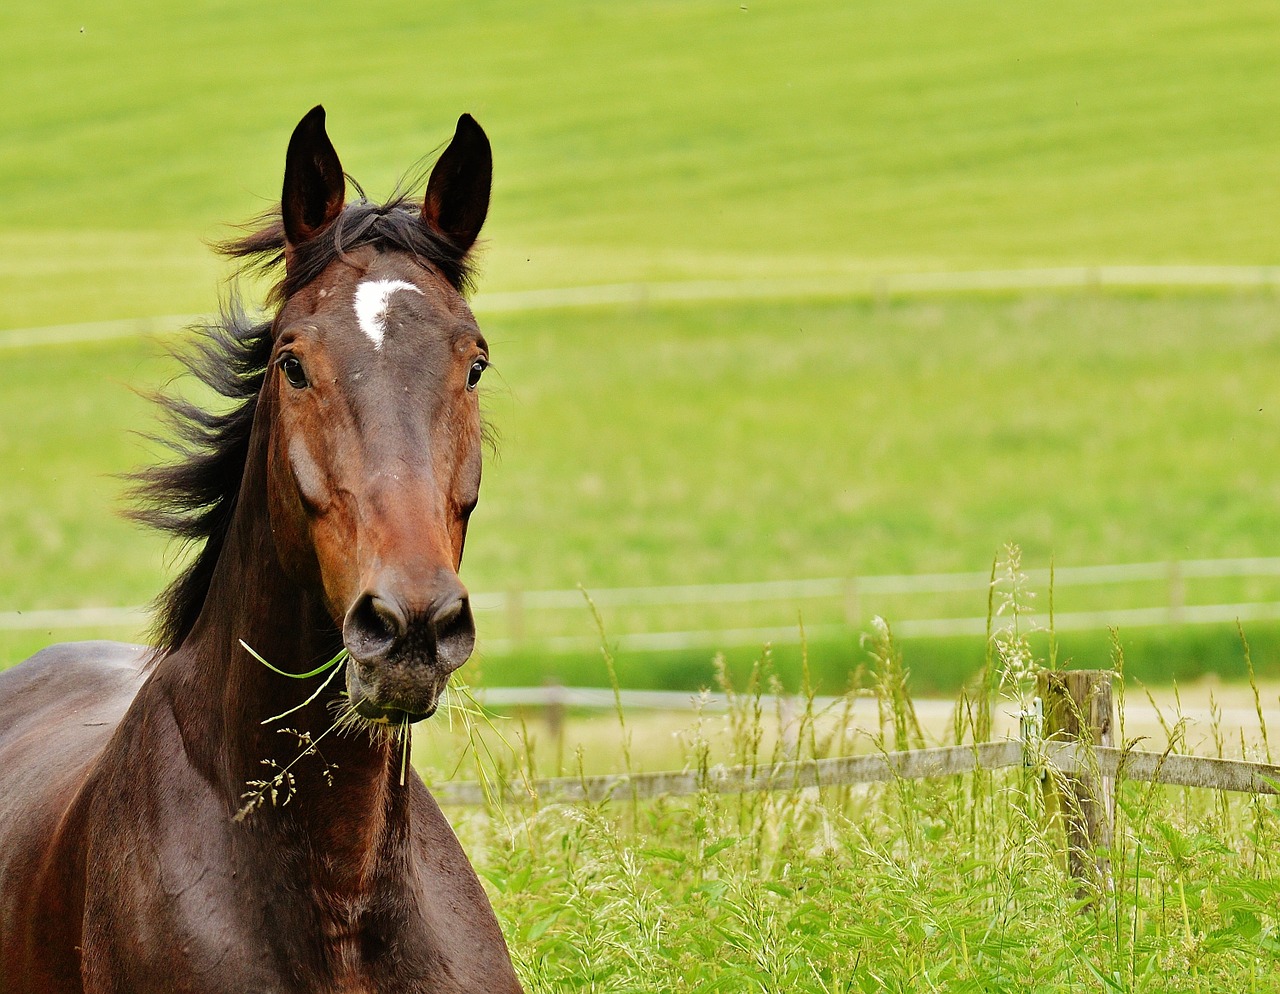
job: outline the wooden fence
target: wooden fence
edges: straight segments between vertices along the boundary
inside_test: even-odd
[[[1239,792],[1280,793],[1280,765],[1116,748],[1111,742],[1111,671],[1069,670],[1042,674],[1035,711],[1024,716],[1020,737],[985,743],[813,760],[729,767],[715,766],[701,772],[679,771],[552,778],[508,784],[504,789],[509,800],[580,801],[686,796],[705,790],[726,793],[832,787],[906,779],[922,779],[1022,766],[1039,768],[1069,777],[1092,771],[1103,777]],[[560,716],[567,707],[612,708],[618,703],[627,708],[726,710],[730,701],[723,695],[667,691],[636,691],[563,687],[553,684],[535,688],[504,688],[485,692],[484,702],[502,706],[541,707]],[[438,785],[433,791],[441,803],[464,805],[484,804],[487,796],[479,783],[459,782]],[[842,698],[814,697],[815,710],[831,710]],[[794,714],[805,706],[802,698],[782,698],[784,710]],[[930,701],[934,705],[954,707],[954,702]]]
[[[740,793],[833,787],[908,779],[938,778],[971,772],[976,769],[995,770],[1021,766],[1045,769],[1066,776],[1096,771],[1100,776],[1161,784],[1266,794],[1280,793],[1280,766],[1233,760],[1098,747],[1092,750],[1064,742],[1043,742],[1040,748],[1012,739],[997,742],[754,766],[712,767],[704,772],[680,771],[551,778],[511,782],[503,787],[505,799],[515,801],[537,798],[539,802],[593,802],[693,795],[705,790],[718,793]],[[445,805],[480,805],[487,802],[483,786],[475,781],[438,784],[431,789],[436,800]]]
[[[1047,810],[1061,819],[1066,838],[1069,870],[1079,880],[1107,879],[1109,870],[1104,853],[1110,846],[1115,807],[1115,783],[1124,780],[1260,794],[1280,794],[1280,765],[1116,748],[1112,740],[1112,672],[1079,670],[1042,673],[1033,708],[1022,716],[1020,738],[993,742],[846,757],[681,771],[553,778],[504,783],[497,790],[502,801],[592,802],[692,795],[702,792],[735,793],[816,789],[907,779],[939,778],[981,770],[1023,767],[1034,770],[1043,782]],[[477,782],[445,783],[432,788],[437,801],[446,805],[479,805],[487,802],[486,788]]]

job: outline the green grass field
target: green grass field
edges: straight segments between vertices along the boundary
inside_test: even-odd
[[[1271,70],[1280,14],[1267,2],[1083,4],[1062,8],[934,2],[843,4],[828,0],[781,3],[510,3],[413,9],[381,0],[362,5],[358,16],[334,1],[274,9],[238,0],[175,7],[159,0],[104,6],[79,1],[62,5],[10,4],[0,14],[0,59],[7,98],[0,112],[6,143],[0,158],[0,328],[209,309],[214,267],[200,245],[278,196],[284,141],[304,110],[323,101],[345,166],[375,194],[385,193],[409,166],[445,140],[459,111],[471,110],[491,132],[497,152],[497,182],[488,238],[486,289],[591,283],[626,278],[846,272],[1104,262],[1275,263],[1274,166],[1280,145],[1279,82]]]
[[[156,457],[144,392],[174,377],[170,333],[68,345],[18,345],[8,330],[214,311],[228,270],[204,246],[275,201],[291,127],[319,102],[346,168],[377,198],[444,144],[460,111],[475,113],[494,141],[497,179],[481,264],[483,292],[662,281],[741,280],[742,300],[479,312],[497,367],[485,380],[484,407],[501,436],[471,532],[463,577],[476,592],[983,570],[1014,541],[1027,568],[1277,554],[1280,531],[1280,302],[1274,290],[896,295],[867,292],[886,274],[1111,264],[1280,265],[1280,7],[1263,1],[1036,4],[804,0],[436,5],[137,1],[104,5],[72,0],[0,6],[0,612],[144,602],[160,588],[178,553],[119,518],[119,475]],[[528,991],[1267,991],[1277,989],[1277,809],[1264,797],[1121,785],[1110,884],[1079,900],[1034,778],[1021,770],[853,790],[449,812],[490,892]],[[777,740],[748,694],[728,718],[582,721],[558,744],[539,728],[498,763],[553,772],[772,760]],[[1129,682],[1244,675],[1244,652],[1231,625],[1120,632]],[[552,658],[534,649],[510,655],[482,653],[463,673],[488,684],[607,681],[598,650]],[[989,651],[982,637],[904,642],[912,688],[947,694],[979,672]],[[691,687],[713,682],[712,650],[617,656],[625,685]],[[1142,747],[1267,757],[1267,729],[1185,728],[1175,716]],[[815,689],[841,692],[869,657],[852,632],[808,645]],[[441,717],[415,733],[416,763],[431,779],[452,775],[473,750]],[[880,748],[905,729],[829,723],[798,737],[804,756]],[[742,625],[741,617],[681,607],[603,613],[610,637],[640,626]],[[0,668],[54,639],[129,633],[49,628],[0,632]],[[751,607],[750,624],[824,624],[842,609],[783,601]],[[1101,667],[1115,658],[1105,632],[1063,632],[1058,662]],[[1057,611],[1092,610],[1168,591],[1151,589],[1056,590]],[[1280,600],[1276,578],[1213,582],[1194,591],[1204,601]],[[1280,677],[1280,624],[1247,625],[1257,671]],[[756,281],[815,279],[824,293],[787,300],[747,299]],[[885,714],[904,697],[873,667],[859,676]],[[799,650],[779,648],[769,666],[784,686],[802,683]],[[754,645],[729,651],[726,671],[740,688],[761,654]],[[983,616],[986,598],[953,596],[932,605],[955,615]],[[1255,700],[1248,686],[1225,696],[1237,712]],[[580,609],[565,624],[591,637],[593,621]],[[865,600],[863,613],[908,609]],[[1047,656],[1043,634],[1024,649]]]
[[[1276,876],[1266,844],[1274,844],[1274,817],[1234,798],[1223,805],[1135,786],[1121,795],[1122,835],[1113,859],[1116,886],[1086,905],[1055,860],[1056,833],[1040,825],[1037,793],[1021,776],[1002,775],[979,784],[970,776],[940,785],[895,784],[842,802],[794,796],[741,800],[710,794],[693,801],[581,808],[559,805],[500,818],[457,816],[491,888],[522,979],[530,994],[568,990],[705,992],[714,991],[880,992],[915,991],[1159,992],[1270,991],[1277,985]],[[1233,830],[1250,834],[1239,847],[1222,841]]]
[[[410,12],[388,4],[272,9],[250,4],[11,6],[0,13],[0,63],[9,98],[0,109],[0,329],[213,310],[225,270],[201,243],[266,206],[277,192],[288,130],[311,104],[324,101],[343,163],[376,196],[447,137],[457,112],[472,110],[493,136],[498,170],[481,283],[488,292],[636,280],[821,277],[864,287],[871,275],[905,271],[1116,263],[1275,264],[1274,164],[1280,151],[1279,83],[1270,70],[1280,15],[1265,3],[1092,5],[1060,9],[932,3],[843,5],[818,1],[791,4],[561,3]],[[1029,566],[1270,554],[1280,508],[1275,462],[1278,303],[1267,293],[1078,293],[1011,296],[724,302],[480,314],[498,362],[484,401],[503,442],[489,469],[464,572],[474,590],[779,579],[826,575],[984,569],[1007,541],[1020,542]],[[118,474],[153,457],[129,432],[151,424],[146,405],[131,394],[173,374],[158,342],[138,340],[0,352],[0,610],[145,602],[167,575],[161,544],[114,517]],[[709,653],[619,662],[638,682],[699,683],[709,671]],[[953,685],[944,646],[921,649],[924,686]],[[0,634],[9,661],[63,632]],[[568,678],[600,682],[598,660],[566,663]],[[833,681],[851,662],[847,645],[825,654]],[[1232,670],[1239,660],[1225,647],[1198,669]],[[512,661],[512,674],[536,679],[537,656]],[[763,624],[790,624],[797,611],[784,603]],[[614,635],[631,619],[606,616]]]
[[[487,380],[485,406],[502,436],[472,528],[464,577],[477,591],[717,582],[984,569],[1007,540],[1019,541],[1029,567],[1269,554],[1267,537],[1280,531],[1280,478],[1272,470],[1280,412],[1269,400],[1280,375],[1280,305],[1264,295],[1121,297],[1086,294],[1005,300],[719,305],[493,315],[486,323],[498,374]],[[128,385],[155,385],[172,372],[154,342],[9,350],[0,373],[1,463],[10,469],[0,497],[0,559],[0,610],[142,603],[158,589],[165,574],[161,543],[113,514],[120,483],[109,476],[153,457],[131,430],[149,427],[153,415]],[[710,651],[664,661],[623,660],[639,682],[697,686],[709,673]],[[491,678],[533,680],[550,667],[572,683],[604,680],[595,654],[574,663],[493,660]],[[828,689],[840,690],[854,651],[835,646],[821,653]],[[958,667],[923,657],[917,669],[927,689],[954,687]],[[784,603],[756,608],[755,624],[788,625],[812,606]],[[1224,634],[1224,651],[1190,671],[1240,672],[1233,634]],[[1228,588],[1209,601],[1274,599],[1274,583],[1263,590]],[[647,621],[677,628],[697,627],[701,608]],[[986,601],[979,594],[950,602],[951,613],[982,616]],[[645,617],[605,611],[611,634],[624,634]],[[1107,605],[1081,601],[1082,591],[1058,591],[1058,611]],[[585,607],[566,621],[572,631],[594,631]],[[38,632],[14,636],[13,655],[47,637]],[[981,645],[958,654],[980,661]]]

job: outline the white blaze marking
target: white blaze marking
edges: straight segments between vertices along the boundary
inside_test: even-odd
[[[372,341],[376,350],[380,350],[386,330],[385,319],[390,297],[395,292],[401,290],[409,290],[421,295],[422,291],[412,284],[402,280],[371,280],[360,283],[356,289],[353,302],[354,309],[360,328]]]

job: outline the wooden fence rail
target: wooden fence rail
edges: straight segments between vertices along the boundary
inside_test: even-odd
[[[904,779],[936,778],[979,769],[997,769],[1023,764],[1024,748],[1020,741],[1010,740],[971,746],[945,747],[753,766],[711,767],[704,771],[682,771],[555,778],[505,784],[505,799],[537,799],[541,802],[603,801],[610,799],[645,799],[660,796],[689,796],[705,790],[721,793],[742,793],[839,786]],[[432,789],[441,804],[485,804],[485,792],[478,782],[442,784]]]
[[[1096,893],[1114,886],[1110,862],[1115,816],[1115,783],[1124,779],[1181,786],[1261,794],[1280,794],[1280,765],[1114,748],[1112,675],[1111,671],[1042,671],[1032,707],[1020,715],[1020,738],[976,744],[779,763],[638,774],[545,779],[502,783],[496,791],[500,801],[587,802],[689,795],[705,792],[734,793],[828,788],[901,779],[936,778],[983,770],[1025,767],[1042,781],[1046,816],[1059,826],[1065,842],[1066,867],[1087,907]],[[480,783],[440,784],[434,794],[442,804],[473,805],[486,803],[488,791]]]
[[[1280,766],[1275,765],[1197,756],[1134,751],[1108,747],[1088,748],[1065,743],[1046,743],[1047,768],[1063,774],[1076,774],[1091,769],[1104,777],[1169,785],[1258,794],[1280,794]]]
[[[690,796],[706,790],[723,794],[833,787],[905,779],[937,778],[970,772],[976,769],[995,770],[1020,766],[1044,768],[1046,772],[1070,776],[1095,770],[1099,776],[1172,785],[1264,794],[1280,794],[1280,766],[1232,760],[1137,751],[1060,742],[1029,743],[1012,739],[998,742],[754,766],[712,767],[703,772],[681,771],[554,778],[510,782],[498,789],[503,800],[517,801],[536,799],[541,803],[644,799],[660,796]],[[485,790],[477,781],[436,784],[432,793],[442,805],[480,805],[486,803]]]

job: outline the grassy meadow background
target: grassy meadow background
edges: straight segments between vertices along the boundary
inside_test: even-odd
[[[1280,79],[1273,72],[1280,14],[1268,3],[1028,6],[920,2],[488,4],[443,6],[209,3],[8,5],[0,15],[0,425],[0,611],[145,603],[172,569],[161,542],[117,518],[120,473],[156,457],[132,432],[152,423],[142,391],[169,381],[172,332],[82,344],[26,345],[6,330],[214,311],[228,270],[206,247],[277,197],[287,134],[310,105],[323,102],[343,165],[376,198],[447,139],[459,111],[475,113],[495,143],[496,175],[477,306],[496,360],[483,401],[502,438],[472,528],[464,577],[475,591],[719,582],[985,569],[1008,541],[1021,544],[1028,567],[1276,554],[1279,527],[1280,307],[1271,291],[1065,292],[883,296],[869,290],[888,273],[1117,264],[1277,264]],[[1242,671],[1235,633],[1227,628],[1124,632],[1134,671],[1149,679]],[[617,283],[743,280],[716,300],[487,311],[484,294]],[[598,654],[552,659],[534,652],[480,659],[486,682],[605,681]],[[950,691],[982,662],[981,639],[909,644],[908,659],[919,687]],[[626,683],[694,688],[710,680],[712,651],[618,657]],[[810,647],[823,688],[837,690],[865,655],[850,637]],[[0,633],[3,666],[52,639],[94,631]],[[1258,668],[1280,672],[1277,630],[1251,627]],[[1209,600],[1280,599],[1273,583],[1207,590]],[[1105,634],[1064,636],[1066,652],[1087,660],[1106,653]],[[761,605],[759,624],[793,625],[809,605]],[[812,280],[826,291],[751,299],[784,280]],[[612,635],[648,619],[605,614]],[[779,668],[792,681],[796,655],[780,654]],[[690,627],[690,612],[656,623]],[[955,612],[981,615],[981,596]],[[585,610],[570,624],[593,631]]]
[[[206,247],[278,197],[286,139],[303,112],[323,102],[343,165],[377,198],[442,145],[465,110],[491,134],[497,164],[476,309],[494,351],[482,401],[501,438],[470,533],[463,579],[478,593],[987,570],[1009,542],[1021,545],[1024,568],[1280,555],[1280,303],[1273,288],[886,294],[875,289],[892,274],[1114,265],[1280,266],[1280,8],[1267,0],[1046,4],[917,0],[778,0],[402,4],[14,0],[0,15],[0,613],[147,602],[181,554],[119,518],[121,474],[156,457],[146,392],[171,381],[181,316],[213,313],[229,271]],[[1273,798],[1121,784],[1109,880],[1079,891],[1033,773],[1023,769],[873,787],[591,805],[515,804],[448,813],[486,885],[529,994],[558,991],[1271,991],[1280,987],[1280,830]],[[981,637],[859,645],[857,625],[808,645],[817,690],[840,692],[861,666],[862,695],[791,723],[762,693],[800,680],[797,650],[735,647],[717,678],[712,649],[615,657],[621,682],[633,686],[737,688],[728,712],[496,722],[511,743],[435,719],[415,732],[415,763],[428,779],[475,776],[482,740],[499,775],[760,763],[976,739],[972,710],[908,723],[911,690],[952,694],[980,670],[989,648]],[[1275,683],[1185,693],[1169,685],[1119,711],[1121,741],[1269,761]],[[1058,662],[1108,665],[1153,685],[1208,673],[1243,678],[1243,650],[1231,625],[1061,634]],[[606,683],[600,652],[557,657],[480,652],[464,673],[481,684]],[[676,286],[622,305],[514,307],[512,293],[659,282]],[[604,610],[608,632],[744,624],[709,607],[674,605],[652,613]],[[1164,602],[1159,584],[1054,591],[1058,612]],[[751,606],[748,625],[840,623],[841,605],[781,601]],[[1187,594],[1204,602],[1280,601],[1277,578],[1203,582]],[[127,630],[0,631],[0,668],[53,640]],[[1280,676],[1280,625],[1248,624],[1254,666]],[[140,320],[141,332],[54,344],[86,323]],[[961,618],[986,612],[984,593],[943,597],[922,608]],[[1048,646],[1025,630],[1005,648],[1019,665]],[[920,604],[864,602],[892,620]],[[594,623],[581,608],[564,623],[589,637]],[[989,705],[1007,726],[1016,699]]]

